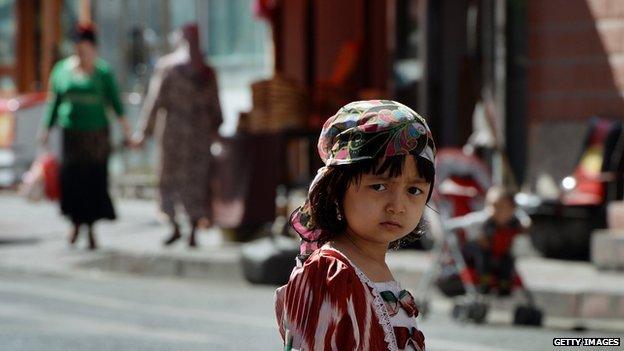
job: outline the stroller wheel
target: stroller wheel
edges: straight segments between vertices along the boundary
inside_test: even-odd
[[[488,307],[485,303],[476,302],[469,305],[468,308],[467,315],[468,319],[478,324],[482,324],[486,319],[488,311]]]
[[[542,322],[543,314],[541,310],[533,306],[529,305],[523,305],[519,306],[516,306],[514,314],[513,324],[516,325],[537,326],[541,326]]]
[[[451,317],[456,320],[460,321],[464,321],[466,318],[467,313],[467,309],[465,304],[457,303],[455,303],[451,312]]]
[[[485,303],[479,302],[472,302],[468,303],[456,303],[453,307],[451,314],[452,318],[458,321],[465,322],[471,322],[479,324],[483,323],[487,317],[488,307]]]

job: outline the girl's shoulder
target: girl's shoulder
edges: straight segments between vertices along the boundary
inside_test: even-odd
[[[298,263],[297,267],[293,270],[290,281],[305,280],[313,284],[329,286],[335,286],[348,284],[352,284],[354,280],[359,280],[354,267],[344,255],[336,250],[326,247],[322,247],[313,252],[303,263]]]
[[[305,262],[312,261],[333,262],[337,262],[344,265],[349,268],[353,269],[353,266],[348,258],[344,254],[337,250],[326,245],[318,249],[313,252],[308,258]]]
[[[335,296],[339,296],[348,291],[353,291],[355,286],[354,282],[360,282],[354,268],[346,257],[335,250],[320,248],[313,252],[304,262],[298,261],[290,276],[288,283],[276,290],[276,307],[278,311],[282,310],[285,304],[293,303],[299,300],[292,296],[298,296],[302,294],[307,296],[310,291],[316,292],[312,295],[317,298],[321,298],[327,294]]]
[[[384,343],[383,330],[375,328],[377,317],[372,314],[374,298],[363,282],[359,279],[355,268],[343,254],[330,248],[322,248],[315,251],[301,264],[294,268],[288,284],[277,289],[275,299],[275,310],[280,332],[287,344],[293,340],[293,345],[304,345],[297,349],[312,349],[311,345],[318,344],[320,340],[336,340],[336,335],[340,335],[340,341],[346,345],[351,345],[350,342],[357,342],[361,345],[372,342],[367,339],[373,335],[382,335],[374,339]],[[366,333],[352,335],[352,340],[347,336],[355,330],[366,330]],[[339,349],[353,349],[355,347],[347,346]],[[327,330],[328,325],[334,326]],[[378,351],[383,348],[373,348]]]

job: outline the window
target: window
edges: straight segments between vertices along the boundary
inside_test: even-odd
[[[13,91],[15,88],[12,76],[15,60],[15,30],[16,26],[15,17],[15,0],[0,0],[0,92]]]

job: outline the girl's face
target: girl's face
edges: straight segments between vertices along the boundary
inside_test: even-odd
[[[359,184],[354,182],[349,185],[346,191],[343,203],[343,210],[347,223],[347,232],[364,240],[386,244],[404,237],[415,229],[420,221],[429,191],[430,185],[419,173],[416,166],[414,157],[407,157],[404,164],[404,168],[401,177],[388,178],[389,170],[382,175],[364,174]]]
[[[504,225],[510,222],[514,218],[515,210],[515,203],[509,199],[501,197],[488,204],[489,207],[492,214],[493,219],[497,225]]]

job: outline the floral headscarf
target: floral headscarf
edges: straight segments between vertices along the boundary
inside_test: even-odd
[[[308,195],[325,175],[329,166],[335,166],[355,163],[380,157],[384,158],[397,155],[415,154],[429,161],[434,165],[435,147],[431,132],[424,118],[406,106],[397,102],[388,100],[371,100],[353,102],[346,105],[326,121],[322,129],[318,143],[318,152],[325,165],[319,169],[309,188]],[[322,232],[312,222],[309,195],[308,200],[291,215],[291,223],[302,239],[301,250],[302,255],[307,255],[319,247],[319,243],[322,239]]]

